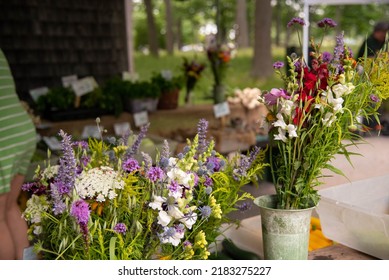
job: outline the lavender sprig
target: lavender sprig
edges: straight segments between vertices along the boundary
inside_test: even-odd
[[[62,144],[61,142],[62,150],[63,154],[59,161],[60,165],[58,171],[58,175],[55,181],[57,187],[61,186],[61,189],[58,189],[61,194],[67,194],[73,189],[75,180],[77,165],[75,154],[73,148],[73,144],[71,140],[71,136],[67,135],[63,130],[60,130],[59,134],[62,138]]]
[[[138,135],[135,141],[132,146],[129,149],[128,148],[124,157],[125,160],[132,157],[138,152],[140,145],[142,141],[145,137],[149,128],[150,124],[145,124],[147,125],[142,126]]]
[[[206,138],[207,140],[208,121],[204,119],[200,119],[200,120],[197,127],[198,141],[198,150],[199,154],[201,154],[206,151],[207,147],[208,144]]]

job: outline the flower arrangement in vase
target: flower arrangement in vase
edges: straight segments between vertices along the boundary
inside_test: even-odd
[[[363,126],[360,120],[361,116],[367,120],[373,118],[378,120],[377,110],[383,100],[389,96],[389,88],[379,88],[377,80],[389,73],[389,58],[387,53],[383,53],[376,58],[367,58],[358,62],[352,58],[352,53],[345,44],[342,33],[336,37],[336,44],[333,54],[320,51],[321,43],[317,44],[311,38],[310,66],[304,58],[293,55],[286,57],[290,71],[286,74],[281,70],[284,66],[283,62],[274,62],[274,67],[285,83],[285,88],[274,88],[269,91],[263,91],[259,99],[268,108],[266,119],[269,129],[270,153],[269,158],[276,194],[257,197],[253,202],[260,207],[264,259],[307,259],[308,255],[309,231],[311,212],[320,200],[317,188],[321,183],[322,169],[328,169],[335,173],[344,175],[342,171],[331,165],[331,161],[337,154],[343,154],[350,162],[352,153],[348,151],[349,147],[361,143],[363,139],[358,130]],[[337,26],[333,19],[325,18],[316,24],[325,30]],[[301,18],[294,18],[288,23],[288,27],[303,26],[306,22]]]
[[[87,142],[72,141],[71,136],[60,130],[62,141],[62,153],[59,164],[36,169],[35,181],[24,185],[23,189],[31,193],[23,216],[29,223],[29,235],[34,244],[35,251],[44,259],[191,259],[208,259],[209,247],[221,233],[221,224],[229,221],[228,213],[238,208],[236,203],[252,196],[241,190],[242,186],[257,178],[263,168],[263,152],[254,148],[249,155],[241,155],[228,160],[214,150],[214,142],[206,138],[208,122],[203,119],[198,122],[198,133],[192,140],[188,140],[184,151],[172,157],[167,140],[154,160],[147,154],[138,150],[149,126],[142,127],[138,135],[134,135],[132,143],[130,137],[131,131],[119,139],[101,140],[92,138]]]
[[[192,60],[190,61],[185,57],[182,59],[184,60],[183,65],[183,69],[185,80],[186,91],[185,100],[185,104],[190,104],[192,96],[192,92],[194,88],[201,76],[201,74],[205,68],[205,64],[197,62],[196,60]]]
[[[224,44],[220,44],[215,41],[217,40],[212,40],[206,50],[208,59],[210,63],[211,68],[214,79],[213,90],[213,98],[215,104],[221,103],[225,101],[225,87],[224,82],[226,71],[228,67],[231,60],[232,54],[232,49],[228,45]]]
[[[303,57],[291,56],[287,58],[290,69],[288,74],[282,72],[283,62],[276,62],[273,66],[285,82],[285,88],[274,88],[269,91],[263,91],[259,100],[268,107],[268,114],[266,118],[270,128],[269,135],[273,152],[270,157],[272,170],[278,201],[278,207],[284,209],[301,209],[317,204],[320,198],[315,188],[321,184],[322,170],[327,169],[339,174],[343,172],[330,164],[336,154],[343,154],[350,161],[350,154],[347,148],[364,140],[358,131],[363,125],[360,121],[360,117],[367,119],[378,119],[377,110],[380,106],[381,102],[389,96],[388,87],[382,89],[378,81],[388,74],[389,68],[388,54],[383,52],[375,58],[366,58],[359,62],[353,59],[351,50],[345,45],[342,32],[336,38],[336,45],[332,54],[328,52],[321,52],[321,43],[317,44],[311,38],[311,66]],[[337,25],[332,19],[325,18],[318,22],[317,26],[325,31]],[[294,18],[288,23],[288,27],[297,27],[305,25],[303,18]]]

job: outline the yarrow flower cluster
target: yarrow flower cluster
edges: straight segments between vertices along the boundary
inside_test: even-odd
[[[228,160],[214,150],[214,142],[206,140],[208,122],[202,118],[198,125],[198,133],[194,139],[187,141],[187,147],[178,156],[172,156],[167,141],[164,142],[163,149],[153,162],[150,156],[139,150],[140,144],[146,133],[146,128],[142,128],[131,146],[126,146],[124,139],[104,141],[90,138],[88,144],[72,143],[70,136],[62,132],[64,153],[59,162],[59,166],[49,166],[37,169],[34,182],[24,184],[23,189],[32,193],[23,216],[28,222],[30,239],[35,242],[34,247],[42,258],[54,259],[206,259],[209,254],[208,247],[220,234],[221,224],[229,221],[227,214],[233,209],[238,209],[240,200],[252,199],[250,194],[242,191],[241,187],[258,178],[261,174],[265,165],[262,160],[264,155],[257,149],[248,155]],[[77,170],[66,175],[60,173],[69,168],[69,162],[72,170]],[[66,192],[58,191],[62,185],[67,185]]]
[[[320,45],[311,40],[310,64],[306,63],[308,58],[292,56],[287,58],[290,70],[287,74],[283,72],[284,62],[275,62],[273,67],[285,82],[285,88],[274,88],[268,91],[264,91],[258,100],[267,106],[268,112],[266,119],[270,128],[269,135],[272,142],[272,171],[280,208],[304,208],[314,205],[320,200],[316,188],[320,183],[321,170],[327,168],[341,175],[341,171],[330,165],[330,161],[336,154],[341,153],[348,155],[347,148],[350,143],[356,144],[361,137],[357,132],[358,127],[367,130],[359,120],[361,116],[366,119],[377,118],[377,110],[382,100],[388,97],[388,91],[378,90],[378,83],[374,82],[372,73],[369,69],[375,69],[375,73],[385,74],[388,70],[388,61],[374,59],[363,62],[354,60],[351,52],[344,42],[343,32],[336,37],[336,45],[332,54],[328,52],[320,52]],[[332,19],[325,18],[316,25],[326,31],[337,25]],[[293,18],[286,26],[298,28],[306,24],[302,18]]]

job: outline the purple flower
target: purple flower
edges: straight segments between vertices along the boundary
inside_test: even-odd
[[[208,143],[207,142],[206,138],[207,138],[208,123],[209,122],[204,119],[200,119],[200,120],[197,127],[198,139],[198,151],[200,154],[206,151]]]
[[[204,184],[204,186],[209,187],[213,186],[213,182],[212,178],[207,176],[205,179]]]
[[[75,156],[73,148],[73,145],[71,141],[71,136],[67,135],[63,130],[60,130],[60,136],[62,137],[62,141],[61,145],[63,154],[59,161],[60,165],[58,171],[58,175],[55,181],[55,186],[59,188],[58,191],[60,194],[64,194],[68,193],[73,189],[76,175],[77,173],[77,168]]]
[[[305,25],[305,21],[301,18],[300,17],[296,17],[294,18],[293,18],[288,22],[287,27],[289,28],[295,24],[299,24],[299,25],[303,26]]]
[[[206,205],[207,206],[199,207],[200,213],[200,214],[202,217],[202,218],[206,219],[210,217],[212,210],[210,206]]]
[[[158,180],[163,179],[164,175],[164,174],[163,170],[159,167],[152,167],[148,170],[147,174],[147,178],[149,178],[152,182],[156,182]]]
[[[42,183],[38,182],[30,182],[32,183],[27,183],[23,184],[21,188],[22,188],[23,191],[29,192],[32,194],[40,195],[42,194],[46,194],[46,188]]]
[[[168,141],[165,139],[163,143],[161,154],[161,158],[169,158],[170,156],[170,149]]]
[[[169,191],[173,193],[179,192],[181,189],[180,185],[175,181],[173,180],[168,187]]]
[[[114,232],[115,231],[120,234],[125,234],[127,230],[127,228],[125,224],[123,223],[117,223],[114,228]]]
[[[380,101],[379,97],[374,94],[371,94],[370,97],[371,101],[376,102],[376,103]]]
[[[138,135],[132,146],[127,150],[125,155],[125,159],[127,159],[130,157],[131,157],[137,153],[141,144],[142,140],[144,139],[146,135],[150,124],[149,124],[142,126]],[[127,142],[123,143],[126,144],[126,143]]]
[[[221,159],[217,157],[212,156],[212,157],[207,158],[206,165],[208,170],[212,172],[216,172],[220,171],[220,170],[224,164],[223,164]]]
[[[247,202],[243,202],[243,203],[237,206],[238,210],[242,212],[244,212],[251,209],[252,205],[251,204]]]
[[[333,20],[330,18],[325,18],[321,20],[317,23],[318,27],[322,28],[324,27],[328,27],[332,28],[338,25],[337,24],[334,20]]]
[[[123,170],[130,173],[136,171],[140,169],[140,167],[137,160],[132,158],[130,158],[123,162],[122,166]]]
[[[322,54],[322,58],[323,62],[327,62],[327,63],[331,61],[332,57],[332,54],[328,52],[324,51]]]
[[[274,88],[264,95],[265,102],[269,105],[276,105],[279,98],[290,99],[290,97],[286,92],[284,89],[278,89]]]
[[[207,186],[209,187],[206,187],[205,192],[208,196],[209,195],[211,194],[213,190],[211,186]]]
[[[184,247],[191,246],[192,246],[192,243],[189,241],[187,240],[182,243]]]
[[[89,204],[83,200],[81,199],[74,202],[73,203],[71,207],[70,214],[74,217],[75,217],[78,223],[81,224],[87,224],[90,216]]]
[[[274,69],[280,69],[284,67],[284,63],[282,61],[278,61],[274,63],[273,66]]]
[[[51,183],[50,186],[51,195],[53,199],[53,213],[56,215],[60,214],[64,212],[66,208],[66,205],[62,199],[62,195],[60,194],[58,189],[56,185],[53,183]]]
[[[87,142],[82,140],[80,141],[74,141],[73,143],[73,147],[79,147],[84,150],[87,150],[88,148],[89,147]]]

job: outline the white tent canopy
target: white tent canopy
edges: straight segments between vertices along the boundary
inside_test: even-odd
[[[303,52],[304,58],[308,58],[308,53],[309,33],[309,7],[315,5],[354,5],[373,4],[375,3],[380,4],[389,3],[389,0],[305,0],[304,5],[304,19],[306,23],[306,24],[303,28]]]

